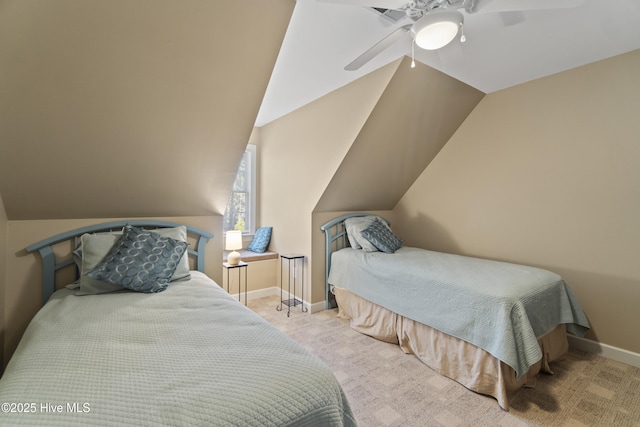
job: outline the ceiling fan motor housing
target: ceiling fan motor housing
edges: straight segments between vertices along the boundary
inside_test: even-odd
[[[454,39],[461,27],[464,21],[462,13],[457,10],[443,9],[438,8],[430,11],[413,24],[410,31],[417,45],[423,49],[432,50],[438,49],[448,44]]]

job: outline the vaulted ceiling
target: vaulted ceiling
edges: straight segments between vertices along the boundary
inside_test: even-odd
[[[445,48],[435,51],[415,49],[416,59],[485,93],[489,93],[640,48],[640,0],[483,0],[484,12],[468,13],[463,10],[466,42],[462,43],[457,39]],[[402,0],[298,0],[256,123],[259,127],[405,55],[411,56],[411,37],[406,34],[357,71],[345,71],[343,67],[401,25],[411,21],[407,18],[394,22],[369,8],[344,4],[349,2],[364,4],[403,4]],[[568,7],[537,10],[527,10],[495,13],[494,8],[518,9],[531,4],[554,6],[561,4]],[[463,0],[431,0],[426,3],[459,4]]]
[[[223,213],[238,164],[254,125],[271,121],[409,53],[410,43],[398,42],[357,72],[345,72],[342,67],[396,26],[365,8],[303,0],[268,0],[256,2],[211,2],[196,0],[124,0],[104,1],[70,0],[42,1],[6,0],[0,1],[0,193],[8,219],[77,218],[210,215]],[[605,10],[596,0],[584,0],[581,6],[570,11],[522,12],[521,20],[508,25],[494,14],[476,14],[466,20],[467,43],[433,53],[417,52],[416,59],[426,65],[411,70],[406,59],[365,124],[319,202],[318,210],[334,209],[335,201],[345,199],[344,173],[360,158],[357,154],[390,129],[406,129],[406,133],[388,135],[389,140],[397,137],[399,146],[416,147],[429,151],[413,158],[429,159],[441,147],[474,102],[463,105],[445,95],[450,88],[433,69],[441,70],[462,87],[469,87],[470,100],[487,92],[640,47],[640,28],[633,20],[640,15],[640,3],[633,0],[610,0]],[[399,176],[387,204],[392,205],[399,192],[424,166],[411,165],[411,176]],[[440,114],[449,119],[446,129],[426,126],[420,117],[434,118]],[[423,111],[411,110],[411,99],[422,98],[423,88],[437,104],[420,104]],[[368,184],[349,178],[350,189]],[[430,142],[426,147],[415,142],[426,135]],[[394,163],[412,160],[396,155]],[[358,199],[349,197],[356,209]]]

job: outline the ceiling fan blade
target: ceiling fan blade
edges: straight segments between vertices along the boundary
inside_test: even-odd
[[[585,0],[476,0],[469,12],[507,12],[533,10],[558,9],[575,8],[585,3]]]
[[[359,6],[379,8],[390,9],[403,9],[409,2],[409,0],[316,0],[320,2],[339,4],[350,6]]]
[[[412,26],[412,24],[409,24],[399,27],[359,56],[353,61],[343,68],[348,71],[354,71],[360,68],[398,40],[402,38],[409,30]]]

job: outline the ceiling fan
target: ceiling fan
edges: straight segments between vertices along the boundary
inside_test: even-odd
[[[439,49],[451,43],[460,32],[460,42],[466,41],[463,29],[464,19],[463,10],[468,14],[483,12],[516,12],[530,10],[537,10],[567,8],[577,7],[586,0],[317,0],[321,2],[382,9],[403,11],[406,15],[408,23],[398,27],[385,37],[374,45],[345,67],[349,71],[357,70],[387,48],[403,37],[408,33],[415,44],[422,49],[431,50]]]

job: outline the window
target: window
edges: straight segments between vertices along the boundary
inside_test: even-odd
[[[243,234],[252,234],[255,230],[256,179],[256,145],[249,144],[246,149],[236,175],[231,194],[225,213],[223,226],[225,231],[237,229],[243,230]]]

